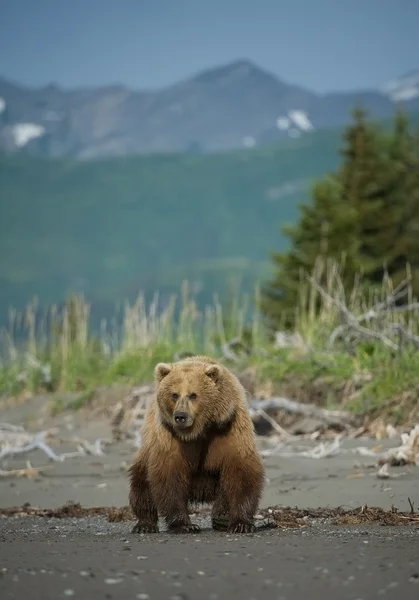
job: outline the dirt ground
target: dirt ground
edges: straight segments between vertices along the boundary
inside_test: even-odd
[[[194,520],[203,527],[202,533],[179,536],[167,534],[162,523],[160,533],[148,536],[132,536],[132,522],[110,522],[103,516],[59,519],[0,515],[0,589],[2,598],[136,598],[140,600],[185,600],[199,598],[211,600],[291,600],[308,596],[313,600],[334,595],[345,600],[403,597],[407,600],[419,597],[419,526],[417,521],[398,526],[333,524],[327,519],[315,519],[296,529],[259,529],[254,535],[236,536],[211,531],[206,515],[195,515]],[[273,455],[264,458],[267,480],[260,511],[273,506],[307,508],[342,506],[353,510],[364,505],[410,511],[412,503],[419,508],[419,469],[413,466],[390,467],[390,479],[377,479],[376,457],[359,453],[360,446],[378,451],[400,444],[399,437],[381,442],[363,438],[343,441],[338,454],[323,458]],[[46,466],[45,472],[33,477],[0,477],[0,510],[29,503],[32,507],[57,508],[69,502],[79,503],[85,508],[97,506],[122,507],[128,504],[128,485],[126,469],[135,454],[134,440],[125,440],[104,445],[104,456],[85,455],[54,463],[38,450],[2,461],[1,469],[21,469],[29,459],[32,467]],[[75,437],[94,443],[98,438],[111,439],[111,430],[108,418],[87,418],[82,413],[66,412],[51,418],[46,414],[42,398],[23,405],[2,409],[0,421],[25,426],[29,432],[56,426],[64,443],[51,446],[57,454],[75,451]],[[290,442],[289,451],[316,447],[319,441]],[[260,439],[260,449],[272,447],[267,440]]]

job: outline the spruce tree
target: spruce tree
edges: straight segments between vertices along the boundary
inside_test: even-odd
[[[419,267],[419,135],[410,132],[408,118],[402,111],[398,111],[395,117],[393,130],[388,143],[388,161],[385,210],[379,215],[379,221],[381,226],[378,237],[378,247],[382,248],[387,270],[396,284],[406,277],[406,266],[409,262],[413,270],[413,287],[415,295],[419,295],[418,271]],[[376,270],[370,274],[372,280],[378,282],[382,276],[382,270],[378,263]]]
[[[329,176],[314,185],[312,193],[313,201],[311,205],[302,205],[300,222],[296,225],[281,228],[290,239],[291,243],[290,251],[283,253],[273,253],[272,259],[276,268],[275,277],[263,291],[262,304],[263,311],[272,321],[273,326],[280,321],[287,326],[294,321],[301,278],[306,273],[310,273],[314,267],[317,258],[327,258],[332,256],[339,260],[344,257],[346,266],[345,273],[349,277],[359,269],[358,254],[358,245],[356,213],[351,206],[343,202],[342,187],[340,182],[335,176]]]
[[[375,259],[376,255],[376,236],[381,227],[377,222],[377,215],[382,214],[385,207],[384,190],[386,185],[387,171],[386,150],[384,140],[380,130],[367,122],[366,117],[366,112],[360,108],[356,108],[353,113],[354,124],[348,127],[343,136],[345,144],[341,152],[343,163],[337,175],[342,184],[343,201],[355,211],[357,225],[354,232],[358,239],[358,245],[359,255],[358,262],[362,264],[364,273],[368,278],[368,273],[376,267]]]
[[[367,122],[365,111],[358,107],[353,111],[353,121],[343,133],[343,144],[340,151],[342,163],[335,173],[329,175],[315,185],[312,191],[312,203],[301,206],[301,218],[295,226],[281,228],[290,239],[290,249],[283,253],[274,253],[272,257],[275,268],[275,276],[263,290],[262,309],[273,326],[292,324],[294,320],[301,275],[312,271],[318,257],[340,259],[345,256],[344,285],[350,287],[353,283],[356,273],[362,270],[367,285],[381,284],[385,269],[396,283],[406,275],[406,263],[410,262],[414,273],[419,267],[419,137],[410,133],[406,116],[400,112],[396,114],[393,130],[387,135],[378,128]],[[418,282],[415,277],[415,287],[419,290]]]

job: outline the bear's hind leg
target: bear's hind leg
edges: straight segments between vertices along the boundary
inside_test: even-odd
[[[129,470],[130,478],[130,484],[129,503],[132,510],[137,519],[137,524],[132,528],[132,533],[158,533],[158,512],[152,497],[150,487],[147,478],[146,458],[140,454]]]

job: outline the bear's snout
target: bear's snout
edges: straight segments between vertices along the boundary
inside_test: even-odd
[[[174,414],[174,420],[176,424],[181,425],[186,425],[190,419],[190,415],[189,414],[185,412],[175,411]]]

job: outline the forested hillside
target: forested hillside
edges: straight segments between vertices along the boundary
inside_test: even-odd
[[[311,179],[334,167],[337,160],[338,135],[334,132],[326,132],[261,150],[249,150],[207,157],[175,156],[133,157],[86,163],[21,156],[0,156],[1,195],[0,202],[0,309],[2,315],[10,304],[22,308],[35,293],[43,302],[61,301],[69,290],[84,290],[90,298],[100,303],[120,300],[143,289],[148,292],[176,289],[184,277],[195,283],[202,297],[210,298],[232,275],[251,279],[264,275],[271,248],[283,246],[279,225],[296,219],[298,202],[307,200],[306,189]]]
[[[0,155],[0,312],[3,323],[9,306],[23,308],[35,294],[42,303],[62,302],[70,291],[84,291],[97,308],[114,308],[115,303],[144,290],[147,294],[177,291],[183,279],[190,280],[201,302],[211,301],[214,293],[223,291],[232,277],[248,289],[256,279],[265,279],[270,269],[270,252],[285,249],[287,242],[280,229],[283,224],[296,222],[299,203],[308,201],[311,182],[337,166],[339,159],[340,131],[333,130],[314,133],[299,140],[291,140],[271,147],[209,156],[171,155],[128,157],[90,162],[44,159],[20,155]]]

